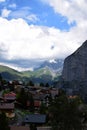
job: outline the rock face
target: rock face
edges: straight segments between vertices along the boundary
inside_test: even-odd
[[[86,82],[87,80],[87,41],[85,41],[80,48],[79,48],[72,54],[65,59],[64,64],[62,75],[63,80],[66,81],[81,81],[79,82],[84,81]]]

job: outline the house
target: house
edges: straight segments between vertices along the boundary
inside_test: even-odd
[[[30,130],[29,126],[10,126],[10,130]]]
[[[28,114],[30,115],[26,115],[24,118],[24,122],[23,120],[24,124],[36,124],[37,125],[38,124],[39,125],[47,123],[46,122],[46,115],[44,114]]]
[[[25,88],[25,86],[21,85],[15,85],[15,87],[14,88],[16,93],[20,93],[23,88]]]
[[[14,111],[14,103],[7,103],[1,102],[0,105],[0,112],[5,112],[7,117],[11,117],[11,118],[15,116]]]
[[[0,111],[3,111],[14,110],[14,103],[7,103],[1,102],[0,105]]]
[[[6,101],[10,102],[15,101],[16,97],[16,94],[13,92],[8,93],[4,94],[3,99]]]
[[[39,109],[41,105],[41,101],[37,100],[34,100],[34,106],[35,110],[38,110]],[[30,107],[30,103],[31,102],[27,101],[27,107]]]
[[[34,106],[35,108],[39,108],[41,105],[41,101],[36,100],[35,102],[34,100]]]

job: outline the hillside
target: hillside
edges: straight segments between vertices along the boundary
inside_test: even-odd
[[[21,77],[21,73],[11,68],[6,66],[0,65],[0,73],[1,73],[3,78],[7,80],[20,79]]]
[[[0,65],[0,73],[1,73],[3,78],[7,80],[14,80],[18,79],[16,80],[23,80],[21,79],[26,80],[28,81],[29,80],[33,80],[35,82],[50,82],[54,80],[57,80],[58,78],[61,74],[63,66],[63,61],[65,60],[60,59],[56,59],[54,60],[55,59],[48,61],[44,61],[38,68],[34,68],[34,70],[32,71],[24,71],[20,72],[6,66]]]
[[[12,74],[20,75],[21,73],[11,68],[6,66],[0,65],[0,73],[3,72],[8,72]]]
[[[53,74],[51,70],[47,67],[43,67],[45,68],[41,68],[37,70],[31,71],[26,71],[22,72],[23,75],[29,77],[33,76],[36,77],[40,77],[42,75],[52,75],[53,77]]]
[[[28,71],[22,72],[22,76],[27,77],[28,77],[35,82],[51,82],[54,78],[56,76],[54,72],[51,71],[53,70],[51,70],[47,67],[43,68],[41,68],[37,70],[32,71]]]

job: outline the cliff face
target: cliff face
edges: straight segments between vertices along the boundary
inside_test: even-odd
[[[69,56],[65,59],[64,64],[62,75],[62,77],[64,80],[65,81],[71,81],[75,80],[80,81],[87,81],[87,41],[85,41],[80,48],[77,49],[73,54]]]

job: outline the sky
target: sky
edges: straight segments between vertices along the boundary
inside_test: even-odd
[[[19,70],[19,71],[31,69],[37,66],[46,60],[59,59],[63,59],[74,52],[77,48],[81,46],[84,41],[87,40],[87,0],[0,0],[0,64],[6,65],[15,69]]]

